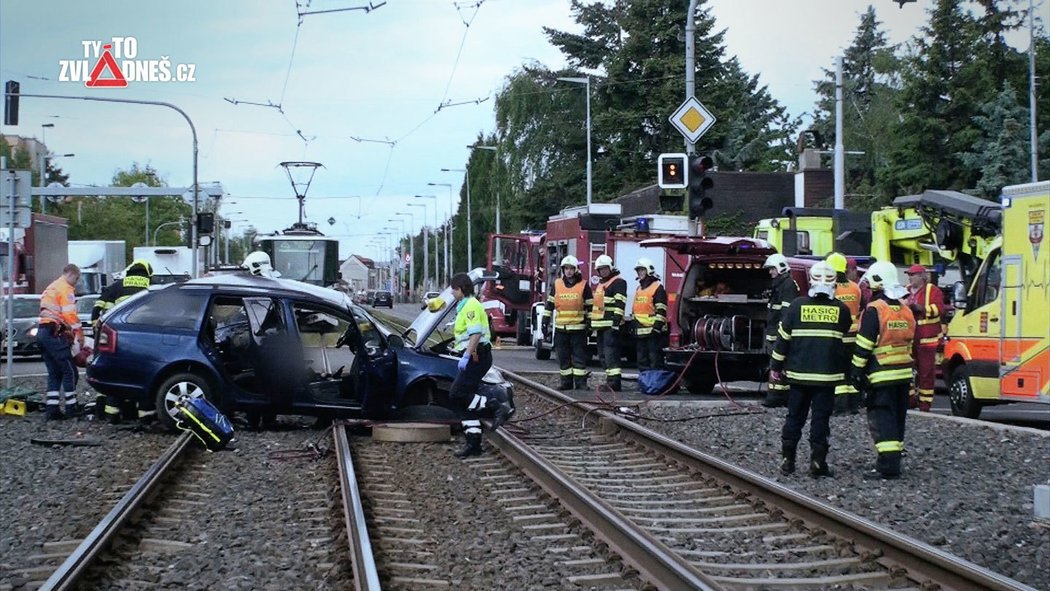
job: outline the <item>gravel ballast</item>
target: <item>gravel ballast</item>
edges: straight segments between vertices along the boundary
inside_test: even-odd
[[[865,472],[872,470],[876,456],[864,414],[831,417],[831,450],[827,459],[835,474],[833,478],[812,479],[805,470],[809,456],[807,424],[798,452],[800,471],[790,477],[779,474],[780,434],[787,410],[751,408],[758,412],[734,414],[737,407],[681,402],[671,396],[641,404],[639,423],[694,448],[733,463],[805,493],[1039,589],[1050,589],[1050,523],[1033,518],[1033,485],[1050,483],[1050,438],[1045,433],[912,412],[908,414],[902,479],[887,481],[862,479]],[[516,391],[517,421],[528,417],[537,411],[521,386]],[[557,376],[534,375],[525,376],[550,386]],[[739,402],[754,407],[754,401]]]

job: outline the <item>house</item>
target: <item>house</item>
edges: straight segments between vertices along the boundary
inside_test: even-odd
[[[340,268],[342,279],[348,286],[351,291],[355,292],[374,288],[375,264],[373,260],[368,258],[357,255],[352,255],[341,263]]]

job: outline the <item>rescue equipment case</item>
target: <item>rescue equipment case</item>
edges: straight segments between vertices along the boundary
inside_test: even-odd
[[[219,411],[216,407],[203,397],[193,398],[181,397],[175,403],[176,415],[176,426],[183,430],[188,431],[198,438],[209,451],[217,451],[222,449],[233,439],[234,431],[233,426],[227,417]]]

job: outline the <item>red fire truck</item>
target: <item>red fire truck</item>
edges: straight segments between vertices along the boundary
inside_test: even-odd
[[[544,232],[526,231],[519,234],[489,234],[487,269],[496,274],[497,280],[484,282],[479,298],[487,312],[491,331],[497,336],[514,336],[518,345],[528,345],[530,341],[530,328],[529,315],[534,303],[542,300],[544,245]]]

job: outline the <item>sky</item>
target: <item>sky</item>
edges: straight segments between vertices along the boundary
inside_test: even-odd
[[[298,218],[296,197],[280,161],[321,162],[307,193],[306,218],[341,241],[341,255],[380,256],[376,235],[385,227],[413,230],[449,215],[450,188],[427,183],[449,183],[457,201],[464,174],[440,169],[464,169],[472,142],[495,129],[493,100],[508,75],[533,60],[555,70],[565,66],[564,58],[545,38],[543,26],[578,32],[566,0],[390,0],[374,9],[298,15],[295,0],[244,0],[159,2],[154,0],[3,0],[0,4],[0,80],[20,80],[22,93],[118,98],[172,103],[187,113],[197,131],[200,182],[220,181],[225,191],[220,209],[239,232],[251,225],[263,233],[282,229]],[[708,0],[705,4],[725,32],[726,54],[737,56],[746,72],[758,74],[773,96],[797,116],[810,111],[816,100],[813,83],[853,39],[860,15],[872,3],[891,43],[902,43],[920,29],[933,0],[921,0],[899,7],[896,0]],[[19,125],[0,128],[3,133],[44,139],[52,154],[76,154],[56,161],[75,185],[107,185],[116,170],[149,163],[171,187],[192,185],[192,138],[189,125],[176,111],[164,107],[67,100],[22,98]],[[193,80],[130,80],[125,88],[86,88],[77,68],[93,68],[100,56],[91,42],[113,42],[145,69],[169,59],[173,75],[193,73]],[[369,6],[366,0],[300,0],[299,12]],[[1037,13],[1047,19],[1048,0],[1039,0]],[[1027,34],[1014,45],[1027,49]],[[717,117],[719,105],[704,103]]]

